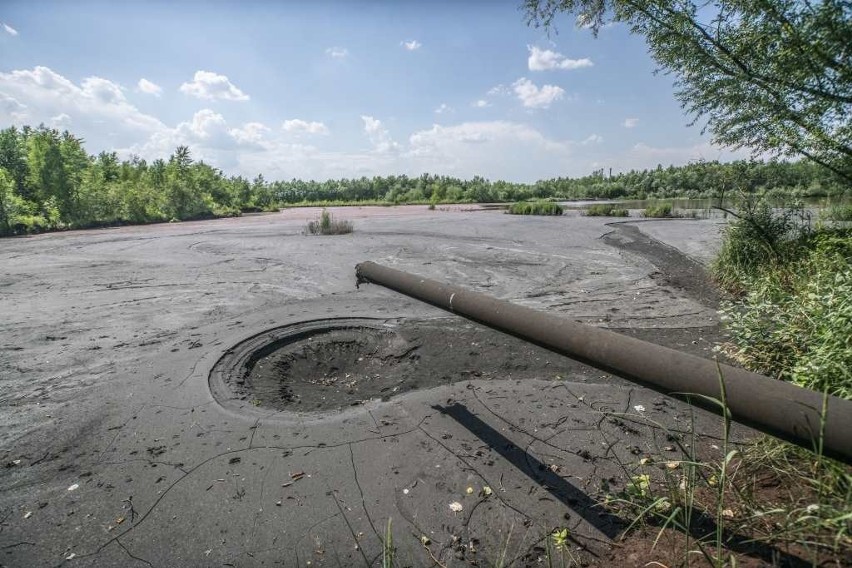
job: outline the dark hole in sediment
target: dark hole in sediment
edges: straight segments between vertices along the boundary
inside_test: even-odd
[[[305,412],[340,409],[374,399],[385,399],[417,389],[425,389],[465,380],[550,379],[564,378],[569,371],[577,371],[577,364],[569,359],[510,336],[464,320],[453,318],[433,320],[405,320],[391,324],[353,320],[337,324],[332,320],[305,328],[296,325],[290,334],[285,328],[272,332],[268,340],[256,339],[250,351],[242,350],[243,361],[222,376],[232,394],[261,407]]]

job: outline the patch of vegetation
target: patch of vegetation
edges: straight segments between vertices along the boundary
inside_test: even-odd
[[[306,234],[313,235],[335,235],[351,233],[354,229],[354,225],[351,221],[334,219],[332,215],[324,208],[319,219],[313,221],[309,221],[306,227]]]
[[[740,295],[764,274],[782,270],[808,249],[805,245],[810,229],[804,209],[792,207],[777,211],[765,202],[745,202],[739,212],[725,211],[737,218],[727,226],[721,248],[711,267],[713,274],[724,290],[735,296]]]
[[[823,217],[831,221],[842,222],[852,222],[852,204],[836,204],[828,207],[823,213]]]
[[[731,337],[730,354],[749,369],[819,391],[852,399],[852,231],[839,229],[821,229],[794,240],[777,242],[773,251],[743,241],[739,234],[725,244],[724,252],[730,261],[720,259],[716,266],[718,271],[739,296],[723,305],[722,313]]]
[[[622,490],[609,494],[605,505],[612,512],[631,521],[622,538],[647,540],[649,553],[661,542],[667,542],[666,565],[690,565],[690,557],[702,557],[707,565],[718,567],[740,565],[739,555],[781,559],[781,565],[796,565],[797,556],[814,565],[828,565],[840,559],[851,545],[849,513],[852,508],[849,468],[788,444],[764,439],[741,449],[734,448],[730,441],[730,425],[724,399],[717,402],[724,411],[722,438],[714,456],[696,454],[696,428],[686,435],[669,432],[665,438],[674,444],[661,450],[680,452],[679,459],[643,457],[633,464],[621,463],[627,481]],[[660,425],[649,421],[649,426],[657,429]],[[790,562],[783,560],[786,554],[792,555]],[[657,456],[665,455],[658,447]]]
[[[648,207],[643,211],[642,216],[648,218],[668,218],[672,217],[672,205],[668,203],[660,203],[662,204],[653,205]]]
[[[621,217],[628,217],[630,212],[626,209],[613,204],[597,204],[588,207],[583,214],[586,216],[598,216]]]
[[[520,215],[532,215],[557,216],[563,214],[563,208],[559,204],[549,201],[543,201],[523,202],[512,203],[507,210],[507,214]]]

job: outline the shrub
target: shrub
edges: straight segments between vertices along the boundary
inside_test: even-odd
[[[642,216],[649,218],[665,218],[672,217],[672,205],[668,203],[662,203],[664,204],[653,205],[646,208],[643,212]]]
[[[506,212],[514,215],[563,215],[563,208],[559,204],[547,201],[536,201],[532,202],[519,202],[511,204]]]
[[[587,216],[599,216],[622,217],[629,217],[629,212],[627,209],[619,207],[613,204],[597,204],[588,207],[584,213]]]
[[[745,275],[742,285],[746,292],[739,300],[726,303],[722,311],[732,338],[734,356],[750,369],[809,388],[852,399],[852,231],[823,230],[795,242],[796,254],[788,253],[785,261],[776,263],[752,275]]]
[[[345,220],[340,220],[334,219],[330,213],[324,208],[318,220],[308,222],[306,229],[306,233],[312,235],[334,235],[351,233],[354,227],[352,222]]]
[[[774,212],[770,206],[764,203],[749,207],[743,210],[738,219],[730,224],[726,229],[722,246],[711,268],[718,282],[729,292],[736,294],[742,292],[751,279],[766,271],[791,261],[799,254],[805,251],[800,242],[809,233],[809,228],[801,222],[800,211],[795,209],[787,209],[781,212]]]

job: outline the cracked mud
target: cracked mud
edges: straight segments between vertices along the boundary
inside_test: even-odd
[[[354,287],[354,263],[367,259],[707,357],[721,338],[714,301],[694,287],[702,267],[678,252],[687,234],[691,253],[717,242],[718,226],[710,221],[654,222],[652,240],[646,233],[571,214],[558,218],[519,218],[469,207],[429,212],[425,207],[335,210],[355,223],[355,233],[338,237],[305,237],[300,233],[312,210],[211,221],[60,233],[0,241],[0,562],[1,566],[380,566],[386,527],[391,519],[400,566],[471,565],[540,565],[548,532],[559,526],[570,529],[575,558],[588,565],[607,565],[620,524],[599,509],[604,492],[617,491],[645,456],[658,461],[677,459],[676,441],[694,429],[703,448],[712,453],[723,428],[718,418],[578,363],[531,347],[376,286]],[[329,330],[259,355],[251,371],[255,391],[241,391],[235,383],[211,394],[213,369],[241,346],[269,345],[273,332],[316,322],[369,320],[367,334],[348,329]],[[229,373],[248,360],[235,355]],[[281,395],[282,384],[290,387],[293,402]]]

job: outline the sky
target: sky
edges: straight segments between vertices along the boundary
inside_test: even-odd
[[[674,95],[672,77],[656,73],[643,39],[618,24],[605,27],[597,38],[565,14],[550,32],[527,26],[518,1],[471,1],[223,2],[127,2],[4,0],[0,5],[0,127],[44,124],[83,137],[88,152],[117,151],[121,157],[167,158],[178,145],[189,145],[193,156],[232,174],[271,179],[314,179],[427,173],[527,182],[560,176],[579,177],[601,168],[615,172],[702,160],[729,160],[746,156],[719,148],[685,115]]]

